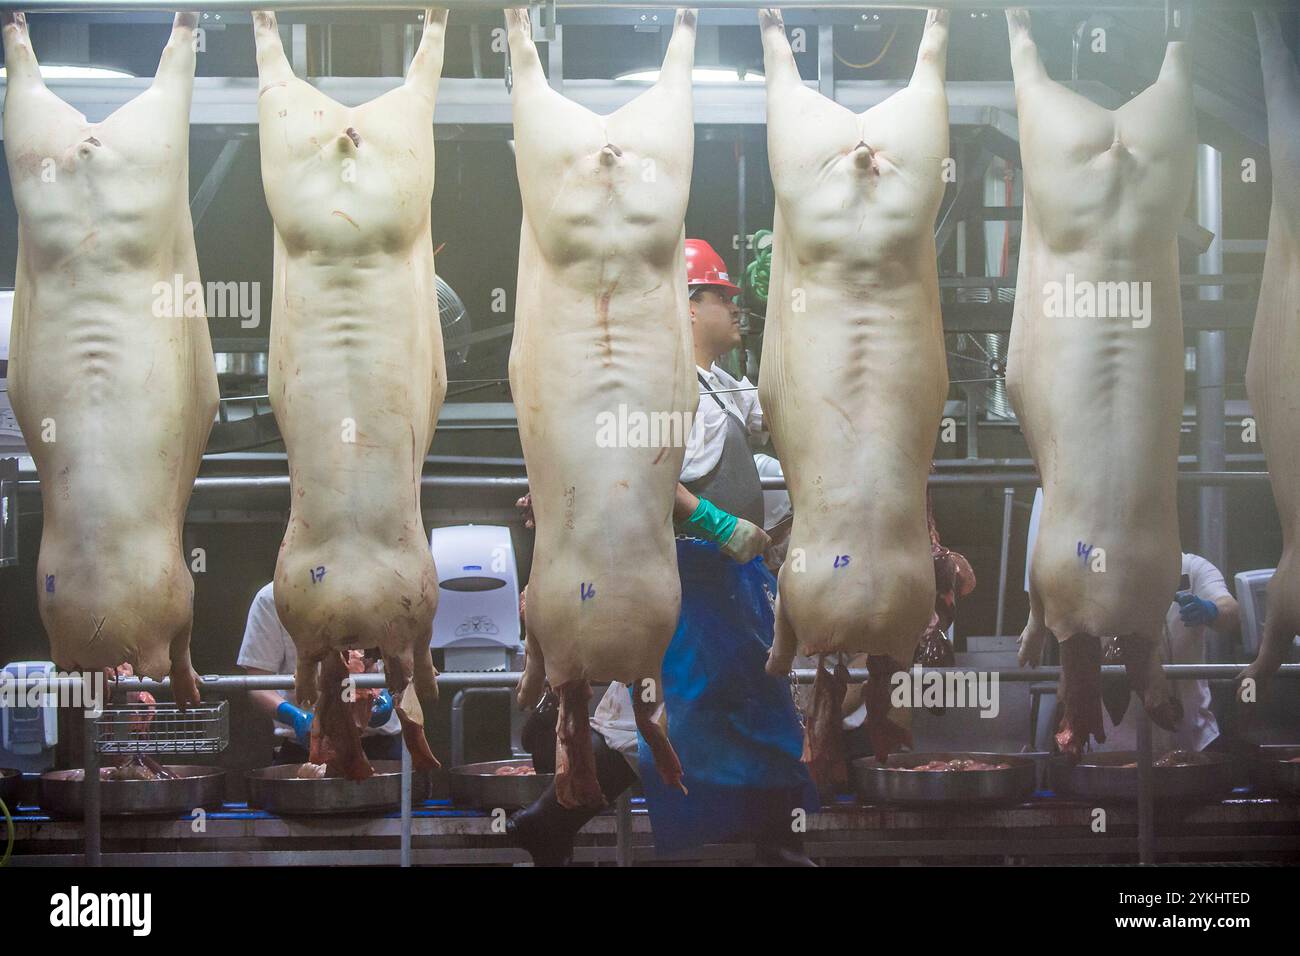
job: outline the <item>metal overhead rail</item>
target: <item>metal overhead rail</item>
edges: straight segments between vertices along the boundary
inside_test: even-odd
[[[1016,0],[1000,3],[983,0],[944,0],[940,4],[911,0],[875,0],[865,3],[836,0],[785,0],[776,5],[759,0],[697,0],[688,4],[675,0],[562,0],[558,3],[530,4],[516,0],[441,0],[437,4],[408,0],[205,0],[199,5],[203,11],[218,12],[270,9],[282,14],[298,11],[418,10],[433,6],[453,10],[486,10],[528,6],[546,6],[561,9],[625,8],[636,9],[669,9],[685,6],[710,9],[752,9],[772,5],[788,10],[859,8],[864,9],[925,9],[938,5],[955,12],[978,11],[1015,7],[1052,11],[1165,11],[1168,0]],[[172,11],[185,4],[169,0],[0,0],[0,9],[34,12],[128,11],[147,10]],[[1179,0],[1172,5],[1185,9],[1249,10],[1254,9],[1300,10],[1298,0]]]

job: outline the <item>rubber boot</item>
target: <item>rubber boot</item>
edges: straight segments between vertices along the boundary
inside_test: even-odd
[[[598,814],[598,810],[566,808],[560,805],[553,783],[534,803],[518,811],[507,820],[506,833],[512,843],[528,852],[536,866],[565,866],[572,858],[576,835],[587,822]]]
[[[533,804],[516,812],[507,820],[506,833],[513,844],[529,852],[537,866],[565,866],[571,861],[577,834],[600,811],[583,808],[569,809],[560,805],[554,783]],[[593,749],[597,779],[607,803],[611,803],[638,778],[622,755],[608,747],[602,736],[593,732]]]
[[[783,792],[770,799],[765,821],[755,839],[755,866],[816,867],[815,863],[805,854],[803,834],[792,829],[792,808],[799,805],[799,792]]]

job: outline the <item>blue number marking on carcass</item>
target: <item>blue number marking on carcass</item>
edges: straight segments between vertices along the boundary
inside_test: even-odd
[[[1085,545],[1083,541],[1078,541],[1076,547],[1078,555],[1082,563],[1086,565],[1093,546],[1089,544]]]
[[[583,602],[593,597],[595,593],[594,584],[585,582],[580,584],[580,597]]]
[[[323,565],[310,570],[311,579],[313,583],[318,583],[322,580],[326,573],[326,569]]]
[[[837,555],[834,561],[834,567],[837,568],[843,567],[849,565],[850,561],[850,555]]]
[[[45,575],[44,584],[46,593],[54,593],[55,589],[55,575],[51,574]]]

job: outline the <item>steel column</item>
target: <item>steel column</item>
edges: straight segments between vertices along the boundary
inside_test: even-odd
[[[1199,468],[1203,471],[1219,471],[1225,467],[1225,394],[1226,338],[1224,331],[1198,331],[1197,338],[1197,427]],[[1212,146],[1200,144],[1197,153],[1197,215],[1199,224],[1215,235],[1206,251],[1198,257],[1198,271],[1203,275],[1222,275],[1223,200],[1222,191],[1222,154]],[[1217,567],[1226,567],[1225,493],[1220,487],[1202,487],[1199,492],[1199,553]],[[1223,300],[1223,286],[1203,285],[1198,288],[1198,299],[1205,301]]]

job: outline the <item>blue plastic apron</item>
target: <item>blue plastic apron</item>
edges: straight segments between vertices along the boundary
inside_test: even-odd
[[[682,607],[678,625],[664,659],[663,678],[669,737],[682,764],[688,795],[665,787],[654,768],[653,757],[643,738],[639,738],[640,774],[658,850],[671,852],[751,834],[772,820],[773,802],[780,799],[814,813],[819,807],[817,792],[802,761],[802,731],[787,679],[768,676],[764,668],[773,637],[773,604],[777,583],[760,558],[741,566],[721,553],[716,544],[678,538],[677,550],[682,589]]]

